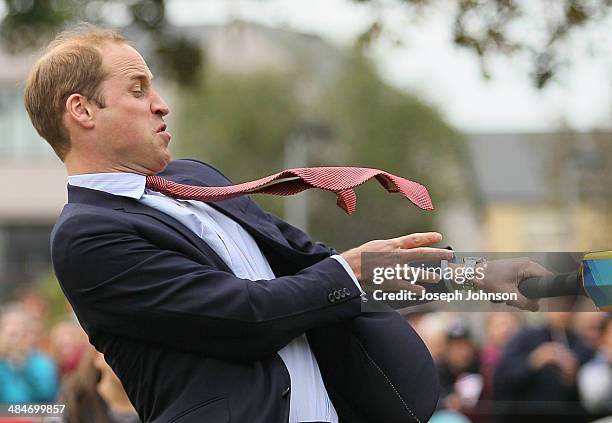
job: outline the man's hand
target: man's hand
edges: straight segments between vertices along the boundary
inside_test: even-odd
[[[518,299],[507,301],[507,304],[521,309],[533,311],[537,311],[539,307],[537,302],[529,299],[521,294],[518,289],[519,283],[525,279],[533,277],[542,277],[552,275],[552,273],[542,266],[526,258],[513,258],[509,259],[495,260],[487,262],[484,272],[484,278],[481,280],[476,279],[475,282],[476,287],[488,292],[501,293],[516,293]]]
[[[452,260],[454,252],[446,249],[432,248],[426,247],[442,241],[442,235],[435,232],[417,233],[391,239],[371,241],[340,254],[350,266],[357,278],[364,288],[371,282],[362,276],[362,253],[401,253],[401,260],[406,263],[432,261],[448,260]],[[397,280],[385,285],[387,289],[405,289],[419,293],[424,289],[413,283],[414,281]]]

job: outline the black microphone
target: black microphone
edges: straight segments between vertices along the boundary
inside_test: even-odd
[[[544,277],[537,277],[525,279],[518,284],[518,289],[521,294],[528,298],[533,299],[564,296],[587,295],[582,286],[582,278],[579,270],[574,272],[561,274]]]

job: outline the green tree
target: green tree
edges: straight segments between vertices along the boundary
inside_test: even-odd
[[[370,5],[373,9],[372,17],[381,15],[375,12],[400,5],[406,14],[417,19],[431,10],[446,10],[451,17],[453,38],[452,42],[473,52],[480,60],[483,76],[491,77],[487,64],[490,58],[496,55],[527,55],[532,63],[530,75],[536,87],[542,88],[564,67],[572,61],[566,48],[570,40],[584,28],[594,24],[600,24],[609,15],[612,4],[611,0],[531,0],[527,1],[507,0],[457,0],[450,2],[446,0],[352,0],[356,3]],[[385,35],[392,36],[386,29],[384,20],[374,18],[370,26],[360,35],[358,42],[362,46],[367,46],[380,37]],[[397,43],[401,43],[401,38],[396,38]]]

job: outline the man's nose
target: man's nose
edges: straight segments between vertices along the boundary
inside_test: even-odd
[[[169,107],[165,101],[163,99],[158,93],[154,91],[153,94],[153,98],[151,104],[151,109],[154,114],[160,114],[161,116],[165,116],[170,113],[169,112]]]

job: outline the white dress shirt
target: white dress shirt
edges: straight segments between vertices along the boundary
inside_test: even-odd
[[[176,219],[205,241],[223,260],[238,278],[253,280],[267,280],[275,278],[273,271],[252,236],[237,223],[227,216],[201,201],[175,199],[145,188],[146,178],[142,175],[118,172],[76,175],[68,177],[68,184],[106,192],[115,195],[133,198],[145,205],[158,210]],[[338,416],[325,388],[317,361],[309,346],[307,337],[303,334],[293,340],[278,352],[284,363],[290,376],[291,388],[289,423],[320,421],[338,423]],[[341,256],[333,254],[332,258],[336,259],[346,270],[361,291],[360,285],[350,267]]]

